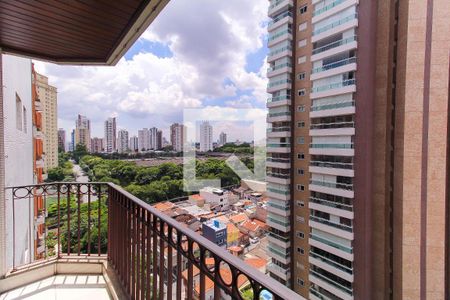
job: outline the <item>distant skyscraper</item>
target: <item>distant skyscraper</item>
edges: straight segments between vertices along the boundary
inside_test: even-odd
[[[155,127],[149,129],[150,141],[150,149],[157,150],[157,139],[158,129]]]
[[[66,133],[64,129],[60,128],[59,127],[58,134],[58,148],[65,152],[66,138]]]
[[[227,137],[226,133],[222,132],[221,132],[219,136],[219,145],[221,146],[226,144],[227,142]]]
[[[185,129],[184,130],[184,125],[177,123],[175,123],[171,125],[170,130],[170,141],[174,151],[180,152],[183,151],[183,147],[185,135],[184,133]]]
[[[91,141],[90,124],[90,120],[85,116],[79,115],[76,121],[75,137],[74,150],[76,147],[76,145],[81,144],[85,145],[88,151],[91,147],[90,143]]]
[[[200,151],[203,152],[212,151],[213,149],[213,127],[206,121],[205,121],[201,123],[200,128]]]
[[[103,147],[104,149],[103,143],[103,139],[101,138],[95,137],[91,139],[91,150],[90,148],[91,153],[99,153],[103,152]]]
[[[68,150],[70,151],[74,151],[75,147],[75,132],[76,132],[74,128],[71,132],[70,136],[70,140]]]
[[[128,131],[122,129],[118,131],[118,137],[117,141],[118,147],[118,152],[120,153],[124,153],[128,151],[129,151],[129,135]]]
[[[129,147],[132,152],[136,152],[139,151],[139,140],[137,136],[132,136],[131,138],[130,136],[129,143]]]
[[[104,126],[104,136],[105,150],[107,153],[111,153],[116,151],[117,149],[116,140],[117,136],[116,131],[116,119],[115,117],[113,118],[109,118],[105,121]]]
[[[36,72],[33,79],[39,99],[42,105],[42,132],[44,137],[44,141],[45,164],[44,169],[58,167],[58,140],[57,107],[57,91],[56,87],[49,85],[47,77]]]
[[[138,131],[138,139],[139,151],[145,151],[150,149],[150,132],[147,128],[143,128],[143,129]]]
[[[162,147],[162,130],[158,130],[157,132],[156,139],[155,150],[160,150]]]

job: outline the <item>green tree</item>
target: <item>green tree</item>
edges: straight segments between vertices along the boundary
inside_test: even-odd
[[[77,144],[74,151],[72,153],[72,158],[78,163],[82,157],[88,154],[88,152],[86,146],[83,144]]]

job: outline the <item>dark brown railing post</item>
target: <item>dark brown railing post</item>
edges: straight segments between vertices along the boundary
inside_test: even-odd
[[[101,256],[101,184],[99,187],[98,203],[98,235],[97,233],[98,239],[98,256]]]
[[[67,255],[70,256],[71,250],[71,241],[70,222],[70,215],[71,217],[70,208],[70,193],[71,185],[69,184],[67,184],[67,225],[68,223],[67,228],[68,228],[67,233]]]
[[[91,186],[92,185],[88,184],[88,217],[87,217],[88,225],[87,232],[88,236],[88,240],[87,251],[89,257],[91,254]],[[109,222],[109,217],[108,220]],[[108,233],[109,235],[109,230]]]
[[[61,233],[60,230],[60,211],[61,185],[59,182],[57,185],[57,258],[60,258],[61,256],[61,241],[60,237]]]
[[[80,189],[80,185],[77,185],[77,208],[77,240],[78,256],[80,256],[81,250],[80,236],[81,218],[81,198]]]

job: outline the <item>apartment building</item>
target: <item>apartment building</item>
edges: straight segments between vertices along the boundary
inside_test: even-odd
[[[202,152],[212,151],[213,149],[213,128],[210,124],[209,122],[205,121],[200,124],[200,146],[199,150]]]
[[[139,151],[146,151],[151,149],[150,144],[150,132],[148,128],[143,128],[142,130],[138,130],[138,139]]]
[[[132,152],[137,152],[139,149],[139,141],[137,136],[133,136],[131,137],[130,138],[129,143],[129,147]]]
[[[170,130],[170,141],[174,151],[180,152],[183,151],[183,147],[185,135],[185,130],[184,125],[177,123],[175,123],[171,125]]]
[[[105,152],[110,153],[115,152],[117,149],[117,138],[116,123],[116,119],[114,116],[113,118],[109,118],[105,121],[104,126],[104,136],[105,148]]]
[[[42,126],[43,124],[42,130],[44,141],[44,150],[46,163],[44,169],[53,168],[58,166],[58,145],[57,102],[57,88],[53,86],[49,85],[49,81],[47,77],[36,72],[36,76],[32,77],[36,86],[38,96],[42,104]]]
[[[217,143],[221,146],[225,145],[227,142],[227,134],[223,132],[221,132],[219,136],[219,143]]]
[[[118,145],[118,152],[120,153],[124,153],[128,151],[129,151],[130,147],[129,146],[129,140],[128,135],[129,137],[128,131],[122,129],[118,131],[118,137],[117,141]]]
[[[59,128],[58,131],[58,150],[60,150],[65,151],[66,147],[66,132],[63,128]]]
[[[448,3],[444,1],[390,1],[326,0],[298,1],[279,0],[270,2],[269,13],[268,93],[272,95],[268,101],[267,166],[268,214],[267,223],[270,227],[268,253],[273,259],[268,267],[271,277],[288,285],[299,294],[309,299],[432,299],[448,299],[448,282],[448,248],[446,236],[448,221],[444,207],[448,207],[447,149],[448,135],[448,95],[450,38],[443,33],[450,30]]]
[[[103,139],[101,138],[95,137],[91,139],[91,145],[90,152],[93,153],[102,153],[104,150],[104,146]]]
[[[75,130],[74,141],[73,149],[75,150],[77,145],[80,144],[85,145],[87,149],[91,148],[90,142],[91,144],[91,132],[90,121],[86,116],[78,115],[76,122],[76,126]]]

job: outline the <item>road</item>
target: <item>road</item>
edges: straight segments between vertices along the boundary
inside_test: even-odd
[[[89,182],[89,178],[84,172],[81,167],[77,164],[73,163],[73,169],[72,169],[75,176],[76,182],[83,183],[87,183]],[[82,204],[83,203],[87,203],[88,201],[88,195],[83,195],[81,199]],[[92,201],[96,201],[98,200],[97,196],[93,195],[91,195],[91,203]]]

